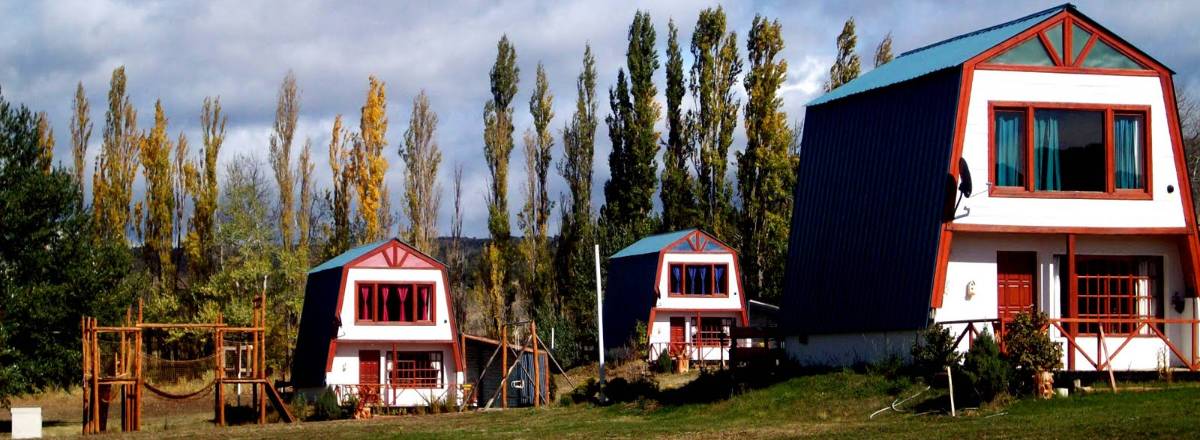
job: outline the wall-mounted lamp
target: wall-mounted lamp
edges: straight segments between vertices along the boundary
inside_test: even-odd
[[[1183,296],[1178,290],[1172,294],[1171,303],[1176,313],[1183,313],[1185,305],[1185,301]]]
[[[976,283],[972,280],[967,283],[966,287],[965,298],[970,301],[975,295],[975,287]]]

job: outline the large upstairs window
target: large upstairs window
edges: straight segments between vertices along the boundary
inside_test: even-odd
[[[433,324],[435,288],[434,284],[416,283],[402,283],[356,282],[355,315],[357,324]]]
[[[1096,31],[1093,27],[1073,17],[1067,17],[1055,22],[1043,25],[1029,36],[981,63],[982,68],[1001,68],[1014,66],[1031,67],[1035,70],[1050,69],[1079,71],[1134,70],[1148,70],[1143,64],[1135,60],[1131,53],[1121,45]]]
[[[1051,197],[1062,198],[1122,198],[1145,199],[1150,198],[1149,151],[1147,117],[1149,107],[1037,103],[1012,103],[994,102],[990,104],[991,114],[990,129],[991,195],[996,196]]]
[[[670,264],[669,269],[669,296],[727,296],[729,292],[729,279],[728,268],[727,264],[689,263],[687,264]]]

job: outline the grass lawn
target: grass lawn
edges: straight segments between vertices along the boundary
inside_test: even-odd
[[[934,390],[901,406],[915,410],[903,413],[885,412],[869,420],[870,413],[922,388],[894,384],[878,376],[847,372],[835,372],[794,378],[772,386],[705,403],[674,405],[652,400],[601,407],[577,405],[546,408],[415,416],[379,417],[365,421],[312,422],[296,424],[247,425],[214,429],[200,413],[174,415],[175,423],[164,423],[166,415],[146,413],[145,432],[135,436],[141,438],[219,437],[224,438],[285,438],[295,440],[322,440],[336,438],[618,438],[641,437],[708,438],[770,438],[816,436],[824,438],[1014,438],[1041,437],[1045,438],[1190,437],[1198,435],[1191,417],[1200,410],[1200,385],[1189,383],[1153,387],[1148,391],[1105,392],[1048,401],[1021,400],[1005,407],[972,411],[955,419],[936,412],[917,415],[921,412],[945,409],[945,394]],[[65,434],[78,433],[78,419],[67,419],[64,427],[72,431],[53,431]]]

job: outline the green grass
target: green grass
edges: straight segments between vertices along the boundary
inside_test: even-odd
[[[664,437],[685,438],[778,438],[782,437],[861,438],[1031,438],[1195,437],[1193,415],[1200,411],[1200,386],[1190,383],[1149,391],[1095,394],[1047,401],[1021,400],[1004,407],[972,411],[956,419],[938,413],[924,414],[886,412],[868,421],[870,413],[923,388],[890,382],[878,376],[846,372],[835,372],[794,378],[775,385],[707,403],[672,405],[650,400],[599,407],[587,405],[419,416],[381,417],[365,421],[354,420],[214,428],[206,425],[178,426],[164,432],[151,424],[140,437],[286,438],[293,440],[321,440],[333,438],[532,438],[536,439]],[[944,410],[945,393],[934,390],[902,406],[920,411]]]

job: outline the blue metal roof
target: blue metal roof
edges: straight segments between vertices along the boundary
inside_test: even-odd
[[[643,238],[614,254],[610,258],[612,259],[640,255],[651,253],[657,253],[672,243],[697,230],[693,228],[684,230],[677,231],[648,236]]]
[[[355,259],[371,251],[392,239],[386,239],[362,245],[351,249],[315,267],[307,272],[310,274],[334,268],[342,267]]]
[[[809,102],[808,106],[818,105],[849,96],[913,79],[940,70],[961,65],[969,59],[1011,38],[1056,13],[1069,8],[1074,9],[1073,5],[1069,3],[1057,6],[1008,22],[955,37],[901,54],[890,62],[874,69],[843,85]]]

